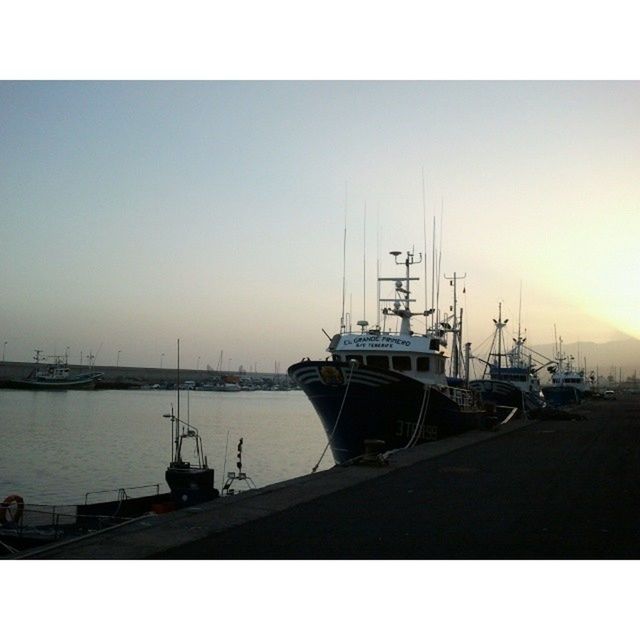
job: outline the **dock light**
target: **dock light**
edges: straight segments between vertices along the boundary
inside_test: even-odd
[[[396,257],[402,254],[401,253],[400,251],[390,251],[389,253],[395,257]]]
[[[162,418],[163,417],[166,418],[170,418],[172,417],[171,414],[163,414]]]

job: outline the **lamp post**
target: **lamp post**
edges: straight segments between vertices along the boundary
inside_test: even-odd
[[[118,350],[117,352],[117,356],[116,367],[120,366],[119,365],[119,361],[121,350]]]
[[[8,343],[9,342],[5,341],[3,342],[2,359],[3,363],[5,360],[5,354],[6,346]]]
[[[201,359],[199,355],[197,358],[197,364],[196,369],[199,370],[200,359]]]
[[[161,353],[160,362],[160,368],[163,368],[163,358],[165,355],[165,353]]]

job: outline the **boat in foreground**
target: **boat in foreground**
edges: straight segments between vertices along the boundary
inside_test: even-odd
[[[333,336],[328,347],[330,358],[326,360],[304,360],[289,367],[288,373],[309,398],[322,422],[335,460],[339,465],[365,455],[369,450],[388,451],[412,446],[485,426],[487,422],[487,415],[476,394],[461,386],[450,386],[445,375],[446,330],[434,325],[422,334],[413,332],[411,318],[416,315],[426,317],[433,314],[433,309],[417,313],[411,311],[410,283],[420,279],[410,276],[411,265],[420,263],[422,256],[415,260],[413,252],[407,252],[406,259],[398,261],[399,252],[392,252],[396,264],[405,266],[405,277],[378,278],[379,283],[390,281],[395,283],[394,299],[379,298],[384,323],[368,330],[366,321],[359,321],[360,333],[348,330],[342,321],[340,332]],[[394,332],[386,327],[394,320],[401,325]],[[391,301],[392,307],[384,306]]]
[[[104,529],[147,514],[162,514],[209,501],[219,497],[219,492],[214,486],[214,470],[209,468],[198,430],[180,417],[180,386],[178,377],[177,414],[172,410],[163,416],[171,421],[171,435],[172,457],[165,473],[165,479],[170,491],[161,493],[159,484],[86,493],[84,504],[70,505],[26,505],[22,497],[16,494],[9,495],[0,504],[0,552],[12,553],[64,539],[76,537]],[[94,501],[96,496],[104,497],[110,495],[111,499]],[[186,455],[187,444],[192,444],[190,457]],[[152,486],[156,491],[147,492]]]

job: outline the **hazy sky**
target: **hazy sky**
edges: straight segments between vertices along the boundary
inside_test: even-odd
[[[189,82],[0,82],[0,335],[8,360],[30,360],[34,348],[60,353],[70,346],[71,362],[79,362],[80,351],[98,353],[97,363],[129,365],[156,366],[175,362],[175,339],[181,338],[183,367],[216,366],[223,350],[223,365],[272,371],[277,360],[281,371],[303,356],[324,356],[325,336],[337,331],[341,312],[343,236],[347,193],[347,306],[356,322],[363,314],[363,266],[366,248],[367,320],[374,323],[376,259],[380,258],[382,275],[394,275],[389,250],[424,249],[423,172],[426,184],[426,225],[430,253],[433,218],[442,223],[442,274],[467,274],[460,304],[465,308],[465,338],[479,346],[490,335],[499,300],[515,328],[522,285],[522,322],[533,345],[552,342],[555,328],[565,341],[605,341],[624,333],[640,338],[639,306],[640,165],[640,82]],[[439,306],[449,306],[451,287],[442,280]],[[417,307],[423,307],[424,288],[419,282]]]

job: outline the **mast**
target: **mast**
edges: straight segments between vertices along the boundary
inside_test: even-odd
[[[407,251],[406,258],[404,261],[397,259],[401,255],[401,251],[393,251],[389,253],[394,256],[396,265],[405,265],[405,276],[404,281],[398,278],[380,277],[379,281],[394,281],[396,297],[391,299],[380,299],[380,302],[393,302],[393,309],[383,308],[383,315],[393,314],[399,316],[401,320],[400,335],[412,335],[410,318],[415,315],[421,315],[428,316],[434,310],[426,310],[420,314],[413,313],[410,308],[410,303],[417,301],[410,297],[410,282],[419,280],[419,278],[410,276],[410,269],[412,265],[421,263],[423,258],[422,253],[419,253],[419,258],[416,260],[412,251]]]
[[[494,319],[493,321],[496,327],[496,335],[498,342],[498,349],[497,353],[492,354],[495,356],[497,355],[497,360],[498,370],[500,371],[502,367],[502,353],[504,346],[502,334],[502,331],[508,322],[507,318],[503,323],[501,312],[502,304],[503,303],[499,302],[499,317],[497,321]]]
[[[364,207],[363,234],[363,315],[362,326],[364,331],[366,319],[366,224],[367,214],[366,201]]]
[[[462,308],[460,311],[460,325],[458,325],[457,298],[457,281],[465,279],[467,274],[458,277],[456,272],[454,272],[453,276],[444,276],[444,278],[449,280],[454,289],[453,314],[453,324],[452,331],[453,335],[452,354],[452,375],[459,378],[461,352],[462,314]]]

